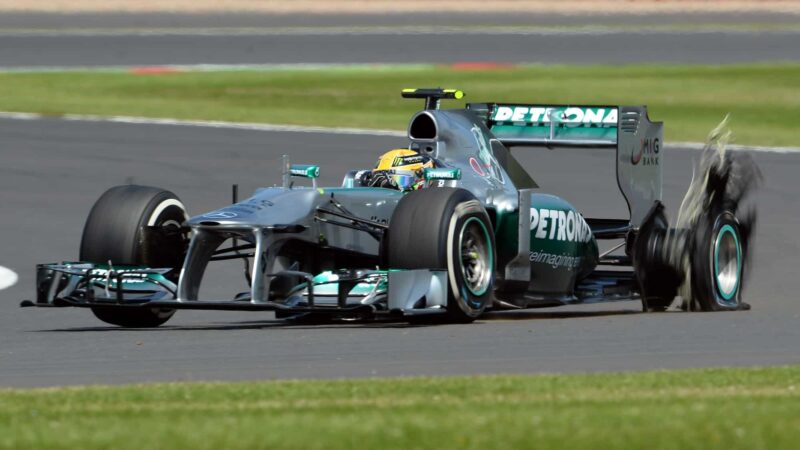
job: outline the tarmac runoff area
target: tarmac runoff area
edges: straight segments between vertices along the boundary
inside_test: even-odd
[[[637,301],[491,314],[470,325],[409,326],[404,323],[352,323],[296,327],[274,319],[271,313],[179,311],[167,325],[159,329],[131,330],[105,326],[87,311],[75,309],[39,310],[18,308],[19,300],[34,297],[34,264],[76,258],[83,223],[94,200],[109,186],[130,182],[160,186],[176,192],[194,215],[230,202],[230,185],[237,182],[243,195],[279,180],[277,165],[280,155],[290,153],[294,162],[322,165],[322,184],[336,185],[346,169],[369,166],[382,151],[405,143],[402,137],[391,135],[334,134],[321,130],[307,132],[53,119],[31,117],[26,120],[0,119],[4,163],[0,171],[0,214],[0,265],[17,272],[20,281],[0,292],[0,385],[13,387],[185,380],[219,380],[357,377],[454,374],[616,371],[667,368],[792,364],[800,362],[800,307],[795,292],[796,256],[800,250],[795,230],[800,229],[800,184],[796,183],[800,154],[753,151],[766,180],[756,197],[759,213],[753,269],[744,297],[754,306],[750,312],[642,314]],[[515,153],[545,190],[566,198],[589,217],[623,217],[627,210],[615,186],[613,152],[560,149],[552,151],[518,149]],[[664,151],[664,200],[673,216],[691,177],[691,162],[697,151],[672,147]],[[231,263],[212,275],[200,295],[227,299],[242,285],[240,265]]]

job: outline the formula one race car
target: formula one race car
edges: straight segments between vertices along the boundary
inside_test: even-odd
[[[483,103],[450,110],[439,109],[440,100],[464,96],[459,90],[406,89],[402,97],[424,99],[426,108],[412,116],[408,129],[409,147],[385,155],[374,169],[346,173],[342,186],[317,188],[318,166],[291,165],[284,156],[282,187],[261,188],[245,200],[190,218],[180,200],[168,190],[134,185],[117,186],[104,193],[92,208],[84,228],[78,261],[38,265],[36,302],[24,301],[22,306],[89,308],[101,321],[125,327],[155,327],[167,321],[177,309],[272,311],[280,318],[324,315],[334,318],[416,317],[434,315],[450,321],[470,322],[490,308],[523,308],[639,298],[647,311],[664,311],[680,293],[690,308],[710,311],[743,309],[742,282],[754,215],[736,216],[743,192],[731,192],[729,178],[735,161],[727,154],[714,161],[698,191],[697,213],[680,228],[670,228],[661,203],[663,151],[662,123],[649,121],[645,106],[568,106]],[[630,210],[629,218],[608,219],[585,218],[565,200],[542,192],[510,151],[513,146],[616,148],[617,182]],[[245,259],[248,290],[219,301],[198,300],[199,287],[210,261]],[[597,240],[618,240],[619,244],[600,254]],[[293,187],[292,177],[310,178],[311,187]]]

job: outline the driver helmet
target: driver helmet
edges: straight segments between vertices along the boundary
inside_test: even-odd
[[[369,185],[380,187],[393,187],[402,191],[418,189],[424,183],[424,169],[434,167],[434,162],[432,158],[409,149],[394,149],[385,153],[379,158],[378,162],[372,172],[372,181]]]

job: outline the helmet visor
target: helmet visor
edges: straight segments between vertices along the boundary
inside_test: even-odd
[[[389,176],[393,183],[398,189],[403,190],[412,190],[417,181],[416,175],[413,171],[397,170],[392,173]]]

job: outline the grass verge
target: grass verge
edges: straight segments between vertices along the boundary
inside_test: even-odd
[[[68,113],[157,117],[329,126],[404,129],[410,114],[420,108],[420,102],[400,99],[399,91],[402,87],[455,86],[467,92],[469,101],[500,101],[528,103],[619,104],[647,104],[652,120],[664,120],[666,139],[673,141],[703,141],[706,135],[727,113],[731,114],[736,143],[757,145],[800,146],[797,128],[800,117],[800,64],[762,64],[736,66],[686,66],[664,65],[600,66],[524,66],[492,70],[463,70],[442,66],[393,66],[351,69],[291,70],[215,72],[188,72],[147,75],[123,72],[0,73],[0,110],[58,115]]]
[[[209,448],[527,448],[768,449],[795,448],[800,436],[800,366],[774,368],[689,370],[615,374],[458,377],[321,381],[286,381],[247,383],[182,383],[111,387],[87,387],[23,390],[0,390],[0,448]]]

